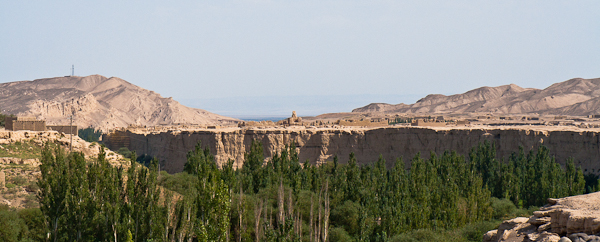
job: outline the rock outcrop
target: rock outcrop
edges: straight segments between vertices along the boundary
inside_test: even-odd
[[[0,149],[6,149],[3,145],[12,144],[19,142],[31,142],[38,146],[42,146],[47,142],[55,143],[62,146],[64,150],[70,148],[74,151],[83,153],[86,158],[96,158],[100,152],[98,143],[90,143],[76,136],[71,137],[55,131],[0,131]],[[26,159],[16,158],[9,155],[5,157],[0,157],[0,166],[12,164],[23,165],[28,165],[36,168],[40,163],[38,159]],[[106,158],[110,163],[116,166],[120,166],[129,167],[129,161],[123,158],[121,155],[109,150],[105,148]]]
[[[19,116],[33,116],[46,121],[47,124],[69,124],[69,117],[74,114],[74,124],[80,127],[92,126],[103,131],[117,127],[126,127],[132,124],[141,126],[148,125],[194,124],[201,125],[220,125],[237,122],[237,119],[221,116],[201,109],[189,108],[170,98],[164,98],[157,93],[142,88],[116,77],[109,78],[97,75],[83,77],[73,76],[42,79],[31,81],[25,81],[5,83],[0,84],[0,101],[4,113],[15,114]]]
[[[375,103],[353,110],[353,112],[362,112],[431,114],[440,113],[452,114],[469,113],[524,114],[528,113],[558,115],[572,115],[579,116],[599,114],[600,102],[600,78],[590,79],[575,78],[564,82],[554,84],[545,89],[523,88],[513,84],[495,87],[481,87],[462,94],[447,96],[439,94],[431,94],[419,100],[413,104],[395,104]]]
[[[520,217],[505,221],[500,225],[498,229],[487,232],[484,236],[484,242],[498,242],[503,241],[510,242],[541,241],[545,242],[570,241],[577,242],[596,241],[600,241],[600,198],[600,192],[595,193],[548,200],[549,204],[534,212],[534,215],[528,218]]]
[[[390,167],[397,158],[403,157],[407,164],[419,151],[423,157],[429,157],[431,151],[440,154],[448,150],[453,150],[463,155],[467,155],[472,147],[486,140],[493,142],[496,146],[498,156],[507,158],[511,153],[519,150],[519,146],[523,146],[526,152],[531,149],[536,149],[542,144],[548,147],[558,162],[564,164],[568,158],[573,157],[577,166],[581,166],[585,173],[599,174],[600,140],[600,130],[560,130],[550,131],[524,127],[520,128],[428,128],[414,127],[364,128],[319,128],[291,127],[290,128],[254,129],[229,128],[225,129],[185,131],[149,132],[124,131],[112,136],[127,140],[116,145],[111,145],[111,135],[106,135],[102,138],[111,149],[117,149],[124,145],[138,154],[146,154],[158,157],[166,172],[181,172],[186,160],[186,155],[199,141],[204,146],[208,146],[221,164],[232,158],[239,167],[244,160],[244,154],[248,151],[253,140],[258,140],[263,144],[265,157],[269,157],[291,143],[296,145],[301,162],[321,163],[339,155],[340,161],[345,162],[351,152],[355,153],[359,163],[365,164],[375,161],[381,154]]]

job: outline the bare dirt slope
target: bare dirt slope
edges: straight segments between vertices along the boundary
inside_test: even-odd
[[[483,87],[469,91],[465,93],[448,96],[437,94],[431,94],[413,104],[398,104],[374,103],[353,110],[353,112],[412,113],[474,113],[523,114],[531,113],[557,115],[573,115],[580,116],[600,113],[600,78],[592,79],[575,78],[567,81],[554,84],[545,89],[523,88],[513,84],[495,87]]]
[[[0,84],[0,111],[21,116],[32,116],[45,120],[50,124],[68,124],[69,116],[74,112],[74,123],[81,127],[93,126],[98,129],[105,130],[117,127],[124,127],[130,124],[143,125],[195,124],[204,125],[220,125],[238,121],[235,119],[215,114],[201,109],[189,108],[170,98],[163,98],[160,94],[142,88],[116,77],[109,78],[99,75],[93,75],[84,77],[71,76],[5,83]]]

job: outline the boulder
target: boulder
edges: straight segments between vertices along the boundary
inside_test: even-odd
[[[548,199],[548,204],[537,211],[529,218],[520,217],[504,221],[497,230],[488,231],[484,236],[484,241],[492,242],[501,241],[530,241],[579,242],[600,241],[600,237],[595,235],[600,233],[600,192],[587,194],[556,199]]]

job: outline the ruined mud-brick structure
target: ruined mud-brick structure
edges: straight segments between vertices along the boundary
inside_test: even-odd
[[[46,125],[46,130],[58,131],[60,133],[69,134],[78,135],[78,127],[74,125],[73,126],[67,125],[48,125],[47,127]]]
[[[277,123],[278,125],[289,126],[300,126],[304,125],[302,121],[302,118],[297,116],[296,111],[293,111],[291,117],[280,121]]]
[[[463,125],[467,126],[465,125],[470,125],[470,121],[466,120],[458,120],[457,122],[456,120],[456,125]]]
[[[422,119],[416,119],[418,120],[414,120],[411,124],[411,126],[420,126],[437,127],[441,127],[446,126],[446,123],[442,121],[443,122],[431,121],[426,121]]]
[[[335,122],[335,124],[343,126],[355,126],[372,127],[385,126],[389,125],[387,121],[387,120],[380,118],[374,118],[370,119],[366,118],[368,119],[361,119],[339,120]]]
[[[46,126],[45,121],[41,120],[37,120],[36,118],[30,117],[7,117],[5,121],[5,128],[6,130],[15,131],[21,130],[42,131],[46,131]]]
[[[29,130],[32,131],[45,131],[52,130],[60,132],[65,134],[69,134],[78,135],[78,127],[74,125],[55,125],[47,126],[45,120],[38,120],[33,117],[7,117],[5,121],[6,121],[5,125],[5,129],[9,131]]]

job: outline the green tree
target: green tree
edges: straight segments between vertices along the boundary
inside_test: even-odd
[[[24,220],[20,218],[18,214],[14,209],[10,209],[4,205],[0,205],[0,241],[11,242],[15,242],[26,241],[29,234],[28,227]]]
[[[251,145],[250,152],[245,154],[245,160],[241,170],[244,192],[249,193],[258,193],[259,189],[265,185],[262,176],[263,174],[262,167],[264,163],[264,158],[262,145],[259,141],[254,140]]]
[[[49,144],[47,142],[42,151],[42,155],[40,167],[41,173],[41,177],[38,181],[39,190],[38,195],[38,200],[40,204],[40,208],[47,222],[50,234],[50,241],[66,240],[66,235],[68,231],[66,231],[67,215],[67,197],[71,189],[69,182],[71,172],[68,168],[64,153],[58,146],[53,154]]]

